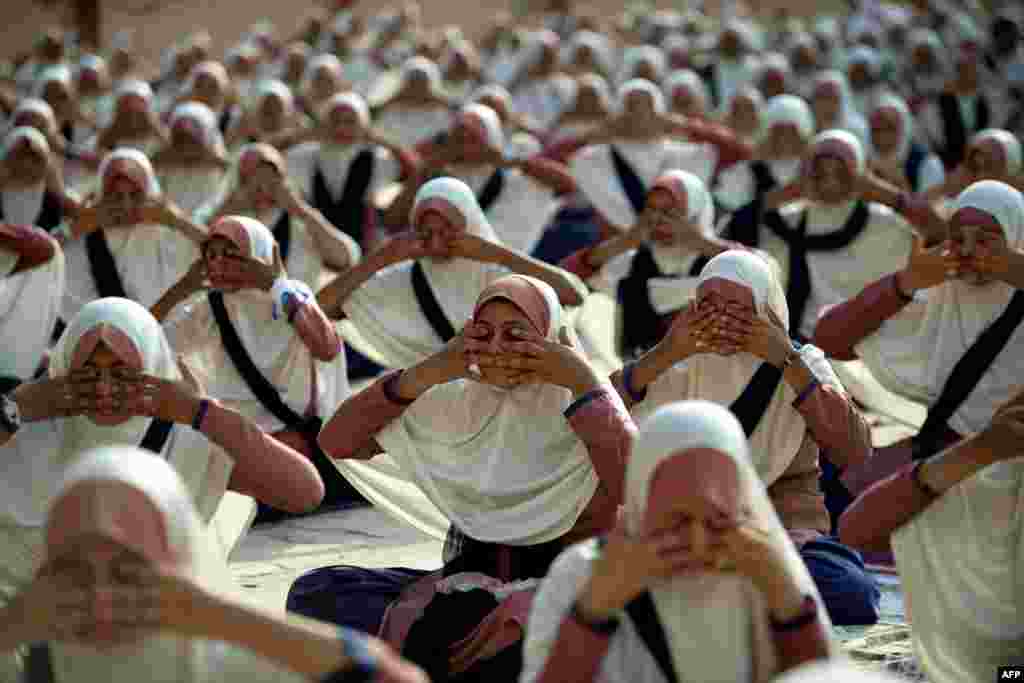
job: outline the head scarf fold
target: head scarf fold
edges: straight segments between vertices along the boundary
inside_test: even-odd
[[[711,354],[700,354],[668,370],[650,385],[647,398],[639,410],[646,415],[664,403],[681,400],[704,400],[728,407],[740,396],[763,361],[749,353],[744,352],[728,357]],[[751,457],[758,474],[766,486],[773,485],[791,464],[806,436],[806,425],[802,416],[791,405],[797,394],[784,382],[780,382],[750,440]],[[750,252],[732,250],[716,256],[701,271],[697,287],[712,279],[719,278],[741,285],[752,292],[756,315],[765,320],[770,310],[788,332],[790,328],[789,313],[784,291],[773,268],[765,258]],[[799,353],[818,378],[840,388],[840,383],[820,349],[806,344]]]
[[[1005,166],[1004,172],[1008,175],[1013,176],[1021,172],[1024,159],[1022,155],[1022,147],[1019,139],[1012,132],[1002,129],[990,129],[981,130],[973,136],[970,142],[972,147],[988,141],[995,143],[1000,150]]]
[[[791,95],[779,95],[768,100],[765,110],[763,130],[767,133],[772,127],[782,124],[789,124],[795,126],[800,136],[809,141],[815,132],[815,124],[813,114],[808,104],[801,98]]]
[[[878,331],[861,342],[856,348],[858,354],[878,380],[889,390],[929,405],[936,400],[956,363],[978,337],[1006,308],[1014,292],[1011,286],[999,281],[979,286],[959,280],[951,280],[929,290],[901,314],[885,322]],[[1016,394],[1020,380],[1020,369],[1024,364],[1024,335],[1019,328],[967,399],[950,419],[949,426],[961,435],[979,431],[987,425],[996,408]],[[1024,199],[1018,191],[1000,182],[987,180],[975,183],[963,191],[954,202],[954,212],[962,208],[974,208],[993,216],[1002,228],[1010,248],[1019,249],[1024,243]]]
[[[48,519],[46,554],[59,553],[63,545],[82,535],[98,533],[141,553],[150,562],[171,566],[200,582],[205,589],[220,595],[231,592],[226,565],[210,543],[188,493],[187,486],[169,464],[143,450],[125,446],[106,446],[84,452],[66,472]],[[216,668],[215,648],[203,641],[163,634],[151,636],[137,644],[120,647],[113,653],[104,653],[86,646],[55,643],[51,646],[52,663],[58,680],[70,682],[148,680],[160,683],[195,683],[208,679]]]
[[[382,447],[402,466],[457,529],[479,541],[529,546],[556,539],[571,530],[596,490],[598,481],[584,445],[561,416],[571,400],[570,392],[561,387],[543,384],[504,390],[471,380],[458,380],[432,388],[405,411],[402,416],[377,435]],[[474,315],[490,300],[504,299],[520,310],[535,327],[546,320],[547,326],[536,331],[554,342],[562,327],[562,310],[555,292],[545,283],[519,274],[502,277],[480,292]]]
[[[749,521],[768,533],[772,544],[782,549],[788,574],[799,584],[801,591],[819,601],[819,612],[827,624],[826,612],[811,577],[778,518],[755,469],[742,427],[726,407],[700,400],[691,400],[664,406],[639,424],[639,432],[627,465],[624,516],[627,529],[633,534],[640,533],[650,500],[651,484],[657,470],[685,464],[688,469],[700,468],[705,474],[690,484],[696,492],[717,485],[722,476],[739,483],[738,490],[728,486],[735,507],[747,511]],[[660,620],[664,628],[675,668],[684,680],[768,682],[779,668],[762,596],[749,579],[735,573],[702,572],[678,576],[662,582],[650,590]],[[700,449],[711,449],[728,460],[716,459],[714,468],[692,462],[697,458],[707,458],[709,454],[694,453]]]

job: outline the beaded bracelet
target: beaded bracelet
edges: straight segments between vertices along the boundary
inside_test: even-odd
[[[635,363],[628,363],[624,365],[622,372],[622,379],[623,387],[628,395],[632,402],[637,403],[641,402],[646,398],[647,392],[646,388],[639,392],[634,390],[632,380]]]

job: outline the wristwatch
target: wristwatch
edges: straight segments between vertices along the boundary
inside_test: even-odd
[[[617,630],[620,624],[620,620],[614,616],[603,620],[599,620],[588,619],[582,611],[578,602],[573,603],[571,614],[574,621],[584,627],[599,635],[611,635]]]
[[[6,394],[0,395],[0,427],[10,435],[14,434],[21,428],[21,418],[19,409],[15,400]]]

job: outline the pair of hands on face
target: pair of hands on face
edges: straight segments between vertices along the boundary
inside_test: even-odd
[[[116,642],[133,642],[164,629],[186,636],[201,636],[203,607],[212,601],[212,597],[190,579],[177,573],[141,564],[122,567],[117,583],[112,585],[83,587],[67,572],[54,565],[47,565],[38,573],[31,583],[15,596],[6,611],[8,617],[17,625],[26,642],[65,642],[89,644],[101,623],[96,612],[98,602],[105,613],[102,623],[105,631],[112,625]]]
[[[287,275],[279,247],[274,244],[273,263],[269,265],[252,258],[236,256],[222,256],[216,262],[208,261],[205,255],[194,262],[179,284],[190,294],[214,286],[237,290],[254,289],[269,291],[276,280]]]
[[[898,278],[901,289],[906,292],[938,286],[944,282],[957,279],[964,274],[974,273],[998,280],[1003,280],[1008,276],[1014,266],[1015,252],[1003,241],[991,241],[976,244],[970,255],[965,254],[962,244],[948,240],[930,247],[925,246],[924,239],[916,238],[906,267],[900,273]]]
[[[583,393],[597,383],[596,376],[568,327],[562,327],[557,341],[548,340],[524,325],[510,327],[507,332],[511,339],[494,346],[487,337],[493,333],[485,326],[469,321],[460,333],[433,359],[440,371],[440,376],[446,381],[464,378],[505,389],[513,389],[524,385],[547,384],[564,387],[577,394]]]
[[[181,211],[168,197],[163,196],[139,202],[125,201],[117,198],[106,197],[89,207],[82,210],[93,214],[99,228],[123,227],[143,223],[153,223],[173,225],[176,221],[182,217]]]
[[[159,378],[134,370],[122,368],[103,370],[88,367],[73,371],[64,376],[40,380],[40,403],[46,407],[50,417],[64,417],[83,416],[107,418],[153,417],[179,423],[190,422],[195,404],[199,399],[197,382],[184,364],[179,364],[186,379],[178,381]]]
[[[445,241],[441,249],[432,244],[432,239],[428,234],[415,231],[410,231],[395,236],[378,250],[378,255],[390,264],[427,257],[460,258],[482,262],[493,262],[503,254],[503,250],[497,245],[476,235],[463,231],[454,233]]]
[[[783,590],[790,580],[786,566],[786,560],[776,539],[756,521],[746,514],[719,527],[707,529],[708,547],[699,557],[695,554],[684,533],[678,529],[662,530],[636,535],[630,534],[621,523],[610,533],[593,570],[584,598],[589,607],[600,613],[610,613],[623,608],[639,594],[671,578],[701,573],[731,573],[748,577],[767,597]]]
[[[628,234],[631,242],[637,245],[648,242],[654,239],[656,230],[662,226],[671,226],[672,230],[674,243],[697,251],[709,245],[709,240],[693,225],[684,211],[678,208],[664,209],[656,209],[652,207],[646,207],[642,212],[637,222]]]
[[[711,353],[723,356],[730,356],[744,351],[775,365],[781,365],[792,350],[792,343],[781,322],[769,310],[766,318],[756,317],[752,312],[737,304],[729,303],[721,305],[706,301],[692,301],[678,314],[666,336],[665,342],[673,357],[682,360],[699,353]]]

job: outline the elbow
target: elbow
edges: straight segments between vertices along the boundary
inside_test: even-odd
[[[312,475],[292,492],[287,501],[282,501],[282,509],[287,512],[295,514],[301,514],[311,512],[317,509],[323,501],[325,494],[325,487],[321,477],[311,465]]]
[[[564,306],[579,306],[583,304],[585,297],[579,290],[574,287],[569,287],[560,293],[559,299],[561,304]]]
[[[862,552],[886,552],[890,550],[889,535],[880,535],[871,524],[866,524],[856,507],[852,507],[841,515],[837,525],[837,534],[841,543]]]
[[[825,354],[829,358],[841,361],[851,361],[857,358],[849,334],[843,334],[842,326],[831,320],[827,312],[816,325],[812,341],[813,345],[821,349]]]
[[[329,343],[321,345],[316,345],[310,349],[312,356],[318,361],[328,363],[335,361],[344,349],[342,340],[336,336],[333,344]]]

